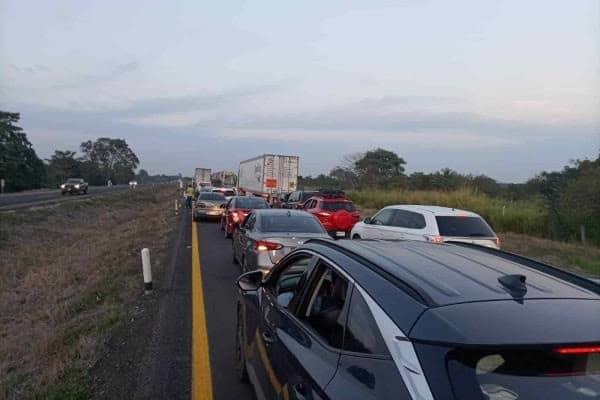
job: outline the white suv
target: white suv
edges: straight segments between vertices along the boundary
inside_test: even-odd
[[[429,241],[439,243],[447,241],[454,241],[470,243],[499,249],[500,242],[497,236],[483,218],[472,212],[446,207],[418,205],[394,205],[383,208],[372,217],[365,218],[362,222],[356,223],[351,232],[351,239],[385,239]]]

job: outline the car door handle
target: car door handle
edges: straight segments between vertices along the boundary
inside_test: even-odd
[[[262,335],[263,341],[268,344],[274,342],[274,338],[271,333],[264,331],[263,330]]]

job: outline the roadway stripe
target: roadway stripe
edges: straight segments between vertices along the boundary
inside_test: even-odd
[[[192,221],[192,261],[191,265],[192,271],[191,275],[192,283],[192,374],[192,400],[213,400],[213,390],[208,338],[204,300],[199,248],[197,223]]]

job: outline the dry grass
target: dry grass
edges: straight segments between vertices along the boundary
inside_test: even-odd
[[[144,247],[151,247],[155,269],[161,267],[158,262],[167,245],[170,230],[175,226],[171,207],[173,188],[159,187],[154,189],[142,189],[122,194],[61,205],[50,208],[0,215],[0,398],[86,398],[85,388],[78,384],[77,377],[94,362],[99,343],[109,330],[122,319],[129,302],[140,292],[140,271],[139,250]]]
[[[540,260],[549,264],[561,267],[572,271],[576,273],[593,276],[600,276],[600,248],[592,246],[586,246],[576,243],[568,243],[555,241],[523,235],[511,233],[505,233],[499,235],[501,239],[503,249],[512,252]]]

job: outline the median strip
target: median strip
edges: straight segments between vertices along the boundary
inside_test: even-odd
[[[213,400],[213,395],[212,380],[210,359],[203,290],[198,237],[198,230],[196,222],[192,222],[192,271],[191,275],[192,281],[192,314],[193,319],[192,324],[192,400]]]

